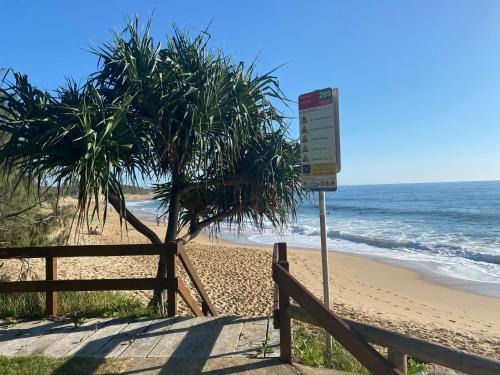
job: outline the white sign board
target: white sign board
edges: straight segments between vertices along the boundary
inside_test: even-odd
[[[302,177],[302,188],[309,190],[318,191],[322,190],[334,192],[337,188],[337,174],[340,170],[339,114],[337,89],[328,88],[304,94],[299,96],[299,115]]]

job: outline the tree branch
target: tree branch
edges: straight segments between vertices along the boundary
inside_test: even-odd
[[[108,201],[118,213],[121,216],[135,229],[149,239],[152,243],[159,244],[163,243],[153,230],[152,230],[147,226],[143,223],[126,208],[123,216],[122,214],[120,205],[120,201],[117,195],[110,193],[108,195]]]
[[[193,239],[206,227],[217,222],[221,221],[238,213],[241,209],[236,207],[228,211],[220,213],[212,217],[197,223],[197,224],[193,230],[191,230],[183,236],[178,239],[177,242],[183,244],[187,243]]]
[[[23,213],[32,209],[38,205],[46,201],[48,198],[41,200],[36,202],[36,203],[31,206],[16,212],[10,213],[3,216],[2,215],[2,219],[6,219],[11,217],[18,216]]]

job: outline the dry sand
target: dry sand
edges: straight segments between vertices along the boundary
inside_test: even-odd
[[[332,309],[341,316],[439,342],[450,346],[500,359],[500,299],[483,296],[443,286],[425,279],[417,272],[365,258],[332,252],[330,256],[331,272],[330,273]],[[187,246],[187,250],[214,304],[221,314],[254,315],[271,315],[272,309],[271,249],[212,240],[202,235]],[[78,258],[62,258],[58,260],[59,279],[82,279],[133,277],[151,277],[155,275],[157,260],[155,256],[138,257]],[[322,293],[320,253],[315,250],[289,249],[290,272],[319,297]],[[112,212],[101,235],[89,235],[81,230],[77,238],[71,237],[72,244],[94,244],[147,243],[147,239],[131,228],[121,230],[117,214]],[[5,261],[2,271],[12,278],[17,278],[21,264],[16,260]],[[44,260],[31,259],[30,268],[37,277],[44,277]],[[131,292],[146,303],[151,295],[150,291]],[[162,238],[165,233],[165,226],[147,222]],[[187,277],[180,266],[181,275],[187,283]],[[187,313],[187,308],[181,304],[181,312]],[[193,296],[197,296],[192,287]]]

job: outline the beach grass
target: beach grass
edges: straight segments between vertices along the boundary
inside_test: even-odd
[[[361,374],[370,374],[370,372],[365,368],[346,350],[338,343],[334,339],[332,345],[332,354],[330,358],[325,355],[326,341],[324,330],[308,324],[300,323],[295,323],[293,331],[293,345],[294,361],[308,366],[333,369]]]
[[[64,375],[68,374],[75,375],[102,374],[107,374],[114,373],[123,361],[119,359],[106,359],[80,358],[76,357],[70,358],[52,358],[40,356],[30,356],[12,357],[0,356],[0,374],[5,375]]]
[[[125,317],[156,316],[157,314],[146,306],[140,301],[123,293],[108,291],[94,291],[90,292],[60,292],[58,301],[59,307],[59,315],[63,317],[65,316],[86,318],[97,317]],[[45,316],[45,293],[0,293],[0,319],[7,319],[40,318]]]
[[[308,366],[332,369],[366,375],[372,374],[345,349],[336,341],[332,339],[332,353],[330,357],[325,355],[326,347],[326,339],[324,330],[320,328],[304,323],[295,323],[293,329],[293,345],[294,361]],[[408,375],[414,375],[427,369],[426,365],[410,358],[408,361]],[[375,348],[385,356],[387,354],[385,348],[377,347]]]

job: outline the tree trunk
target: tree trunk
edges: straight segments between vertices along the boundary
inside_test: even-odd
[[[126,209],[122,213],[120,205],[120,201],[117,195],[109,193],[108,200],[117,212],[120,215],[139,232],[149,239],[153,243],[159,244],[163,243],[156,233],[144,224]],[[161,290],[157,291],[155,290],[153,297],[149,304],[150,307],[157,310],[162,316],[167,314],[164,294]],[[157,276],[158,277],[166,277],[162,276],[166,273],[166,256],[161,253]],[[162,264],[164,268],[160,268]]]
[[[121,212],[120,201],[117,195],[112,193],[108,193],[108,200],[109,202],[117,212],[122,217],[135,229],[149,239],[153,243],[160,244],[162,243],[161,239],[157,236],[155,232],[153,231],[133,215],[126,207],[124,212]]]
[[[168,222],[167,231],[164,243],[176,241],[178,232],[179,205],[178,193],[174,183],[170,197],[168,213]],[[157,309],[163,314],[166,314],[166,305],[167,301],[166,294],[166,290],[159,289],[155,289],[152,300],[150,302],[150,307]],[[159,259],[157,273],[157,278],[163,278],[167,277],[167,254],[161,253]]]

